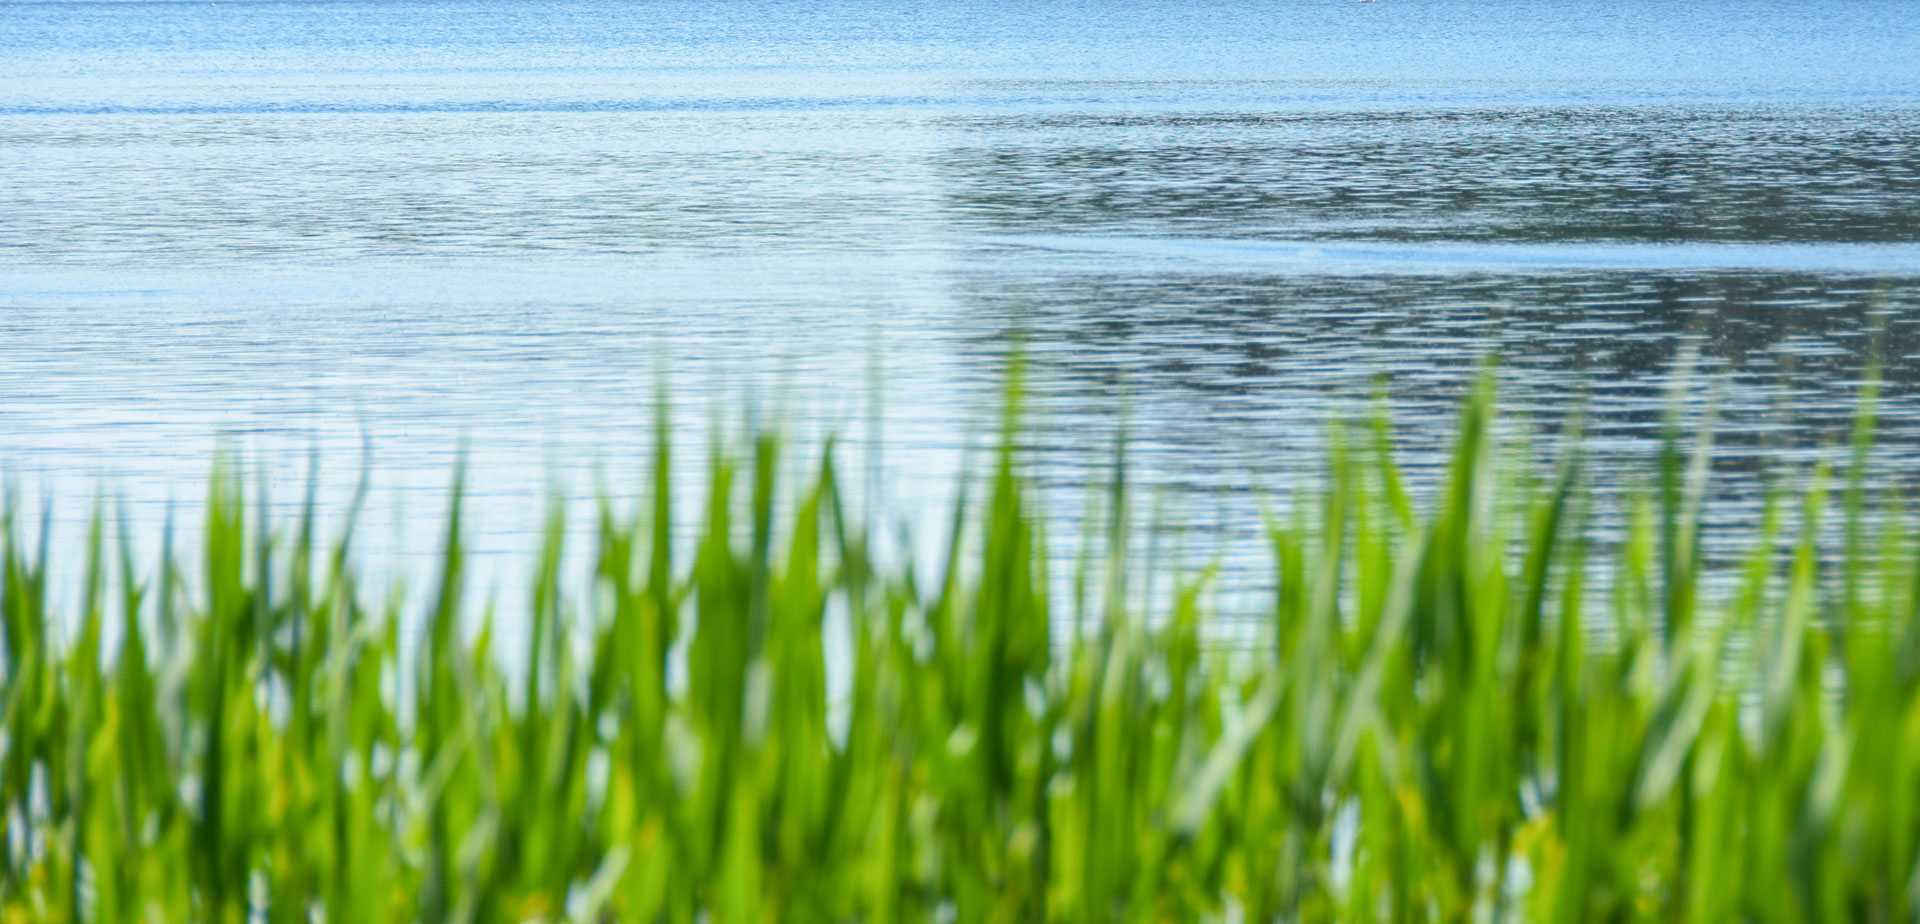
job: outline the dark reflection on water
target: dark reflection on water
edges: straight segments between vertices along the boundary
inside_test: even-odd
[[[481,559],[523,555],[551,472],[582,502],[597,484],[634,485],[655,369],[671,370],[688,461],[696,461],[713,408],[781,409],[800,434],[847,433],[850,452],[878,451],[899,511],[936,511],[996,407],[1002,357],[1017,342],[1032,355],[1033,461],[1066,538],[1083,508],[1079,486],[1104,477],[1121,420],[1132,432],[1135,480],[1200,554],[1230,547],[1229,584],[1257,590],[1263,573],[1258,490],[1283,492],[1316,463],[1330,412],[1361,413],[1384,380],[1415,481],[1428,480],[1449,440],[1453,406],[1482,357],[1499,354],[1510,423],[1547,434],[1584,407],[1602,496],[1619,495],[1654,445],[1677,357],[1698,356],[1693,420],[1719,389],[1716,555],[1753,519],[1762,472],[1804,464],[1844,437],[1868,356],[1885,358],[1881,484],[1909,485],[1920,432],[1920,5],[1824,0],[1809,3],[1223,2],[848,4],[358,1],[304,3],[15,3],[0,23],[0,465],[31,494],[86,498],[111,473],[135,524],[158,528],[170,500],[194,497],[218,430],[234,434],[283,485],[303,478],[306,449],[349,460],[371,432],[381,464],[372,551],[427,555],[456,446],[470,447]],[[878,447],[865,438],[872,368],[883,383]],[[344,497],[357,471],[330,465],[321,490]],[[75,534],[86,513],[69,503],[57,519]]]
[[[1139,518],[1159,517],[1196,565],[1219,561],[1232,612],[1258,612],[1271,569],[1258,513],[1263,499],[1283,510],[1294,487],[1316,483],[1329,406],[1353,419],[1369,415],[1378,382],[1390,393],[1399,458],[1421,494],[1439,481],[1460,398],[1483,356],[1500,356],[1504,432],[1550,456],[1571,411],[1583,411],[1597,536],[1603,544],[1622,529],[1627,492],[1648,490],[1678,362],[1690,358],[1696,371],[1681,409],[1689,439],[1697,436],[1714,406],[1714,457],[1705,541],[1710,565],[1730,565],[1750,553],[1768,484],[1799,492],[1817,460],[1842,465],[1868,355],[1887,357],[1872,486],[1911,495],[1920,469],[1920,320],[1913,281],[1752,274],[1334,278],[1096,276],[1085,273],[1016,285],[981,279],[973,293],[997,315],[1020,318],[1027,332],[1039,425],[1031,437],[1062,524],[1078,524],[1088,501],[1078,488],[1108,478],[1115,419],[1128,420],[1131,478],[1153,488],[1137,498]],[[998,343],[979,341],[982,357],[996,355]],[[1596,573],[1590,586],[1604,590],[1612,576]],[[1070,547],[1080,534],[1061,528]]]
[[[1365,112],[1245,113],[978,119],[959,126],[988,143],[942,155],[939,166],[954,186],[951,205],[964,219],[1003,231],[1083,230],[1419,241],[1828,241],[1913,243],[1920,230],[1920,114],[1907,107],[1708,106],[1591,106]]]
[[[1081,481],[1097,470],[1112,417],[1125,404],[1137,439],[1162,468],[1190,486],[1245,484],[1302,467],[1312,457],[1328,394],[1343,396],[1347,414],[1365,414],[1377,381],[1389,391],[1415,465],[1429,464],[1448,439],[1454,407],[1479,361],[1498,356],[1506,408],[1541,429],[1555,430],[1573,409],[1585,412],[1587,436],[1612,479],[1653,452],[1677,361],[1691,355],[1697,371],[1688,409],[1696,412],[1716,390],[1722,494],[1749,494],[1763,461],[1805,461],[1848,433],[1868,356],[1885,356],[1881,425],[1883,460],[1909,459],[1920,446],[1920,319],[1913,280],[1755,274],[1584,274],[1353,278],[1232,276],[1123,277],[1082,274],[1039,280],[977,279],[972,293],[992,313],[1021,319],[1053,441],[1076,445],[1095,468],[1063,470],[1062,483]],[[1622,485],[1603,475],[1603,489]]]

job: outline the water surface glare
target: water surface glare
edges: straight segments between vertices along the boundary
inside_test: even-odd
[[[1128,421],[1136,483],[1164,495],[1164,533],[1198,556],[1229,548],[1227,586],[1254,594],[1265,570],[1257,496],[1311,470],[1329,412],[1362,410],[1384,376],[1416,480],[1430,476],[1463,385],[1481,356],[1501,355],[1511,419],[1553,428],[1572,406],[1587,408],[1602,495],[1632,486],[1624,471],[1650,451],[1675,357],[1694,353],[1720,380],[1715,555],[1751,520],[1762,469],[1811,461],[1844,434],[1867,355],[1885,357],[1884,483],[1911,488],[1920,428],[1920,4],[1860,0],[1522,3],[1517,0],[1268,0],[1071,2],[411,0],[260,0],[209,2],[6,0],[0,17],[0,465],[29,498],[90,499],[103,476],[150,535],[173,508],[189,520],[219,433],[295,501],[315,451],[323,496],[345,498],[370,438],[376,477],[368,554],[416,564],[430,555],[453,459],[468,453],[481,573],[509,591],[534,539],[542,492],[637,494],[656,372],[671,380],[689,490],[712,418],[781,417],[801,437],[840,431],[853,469],[874,458],[892,508],[933,538],[965,450],[989,437],[1004,354],[1017,341],[1032,354],[1030,456],[1069,547],[1088,481],[1104,477],[1120,420]],[[86,507],[64,503],[55,528],[76,538]]]

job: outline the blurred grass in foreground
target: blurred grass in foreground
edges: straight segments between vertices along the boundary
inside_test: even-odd
[[[1050,600],[1044,543],[1014,452],[1002,451],[982,499],[953,514],[953,547],[941,574],[882,573],[843,507],[830,453],[791,495],[775,484],[780,441],[713,453],[703,535],[689,560],[676,560],[669,538],[671,492],[664,435],[654,460],[651,508],[633,521],[602,511],[590,594],[563,593],[559,517],[552,520],[530,599],[471,620],[457,497],[432,605],[423,616],[361,591],[347,531],[325,546],[313,513],[276,525],[227,473],[211,477],[197,577],[171,552],[146,569],[95,519],[85,580],[79,613],[49,613],[45,535],[10,509],[4,524],[4,737],[0,739],[0,921],[218,922],[1120,920],[1913,921],[1920,909],[1920,567],[1897,505],[1864,509],[1873,396],[1865,401],[1841,508],[1845,548],[1819,548],[1829,472],[1790,478],[1804,493],[1773,498],[1727,600],[1703,598],[1700,517],[1709,449],[1683,450],[1674,431],[1619,543],[1590,549],[1578,450],[1537,472],[1494,446],[1490,386],[1465,401],[1450,468],[1427,510],[1415,510],[1388,455],[1386,426],[1329,433],[1324,487],[1272,525],[1277,591],[1267,645],[1223,652],[1201,645],[1205,575],[1179,575],[1153,621],[1125,593],[1125,553],[1110,552],[1104,592],[1075,579],[1077,601]],[[499,650],[494,624],[522,625],[525,650]],[[1604,613],[1585,581],[1610,571]],[[1075,633],[1060,627],[1067,612],[1096,614]],[[1123,512],[1107,541],[1125,549]]]

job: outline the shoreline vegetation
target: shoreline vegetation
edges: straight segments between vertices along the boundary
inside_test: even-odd
[[[861,524],[844,517],[830,448],[807,484],[778,486],[779,439],[714,452],[707,498],[672,495],[664,415],[643,514],[600,514],[591,591],[575,594],[560,575],[562,523],[551,520],[529,597],[470,620],[457,487],[435,591],[424,614],[365,594],[354,569],[351,516],[339,537],[315,536],[315,513],[274,525],[227,471],[210,476],[203,535],[142,564],[97,516],[85,560],[49,562],[43,536],[9,504],[0,537],[3,675],[0,679],[0,922],[895,921],[1912,921],[1920,911],[1920,536],[1862,475],[1873,438],[1872,387],[1863,400],[1850,464],[1836,477],[1823,464],[1774,494],[1725,595],[1702,593],[1701,512],[1711,450],[1670,432],[1641,496],[1623,500],[1620,541],[1592,544],[1577,438],[1558,462],[1506,465],[1496,443],[1491,373],[1463,404],[1450,464],[1431,500],[1411,501],[1390,458],[1387,426],[1333,428],[1322,489],[1271,524],[1276,595],[1262,644],[1224,651],[1202,643],[1207,575],[1182,573],[1154,606],[1128,598],[1124,486],[1116,475],[1105,565],[1081,568],[1071,602],[1051,598],[1046,545],[1016,451],[1003,448],[979,498],[956,509],[943,572],[876,565]],[[670,542],[671,507],[704,503],[701,537],[686,556]],[[49,571],[85,570],[78,612],[49,611]],[[1018,434],[1017,375],[1006,415],[1006,445]],[[524,645],[506,651],[499,624],[524,625]]]

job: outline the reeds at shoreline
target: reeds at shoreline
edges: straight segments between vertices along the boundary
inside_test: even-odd
[[[1324,489],[1272,525],[1276,593],[1265,645],[1227,652],[1201,645],[1206,575],[1180,574],[1152,621],[1126,592],[1127,555],[1111,553],[1090,625],[1064,631],[1041,529],[1015,452],[1002,450],[981,499],[954,512],[946,566],[935,575],[881,567],[844,506],[829,450],[809,483],[783,488],[777,438],[713,454],[707,498],[674,496],[663,422],[644,515],[600,514],[591,589],[567,587],[555,517],[528,597],[471,621],[457,496],[427,612],[368,595],[356,579],[351,525],[331,540],[315,535],[315,511],[270,536],[235,478],[214,472],[198,554],[141,564],[98,518],[84,562],[48,562],[45,543],[11,506],[1,527],[0,922],[891,921],[1189,920],[1310,921],[1914,921],[1920,913],[1920,538],[1861,481],[1873,425],[1869,395],[1837,505],[1822,466],[1797,497],[1773,496],[1727,600],[1702,595],[1700,512],[1709,455],[1670,438],[1618,544],[1591,546],[1578,451],[1535,469],[1496,466],[1490,385],[1464,402],[1449,470],[1429,504],[1411,502],[1390,459],[1385,426],[1329,434]],[[49,610],[49,571],[85,569],[79,612]],[[704,502],[701,540],[676,557],[671,507]],[[1829,505],[1843,521],[1844,549],[1820,547]],[[524,626],[524,650],[502,650],[497,624]],[[1609,574],[1602,613],[1586,582]],[[1778,555],[1786,521],[1800,536]]]

